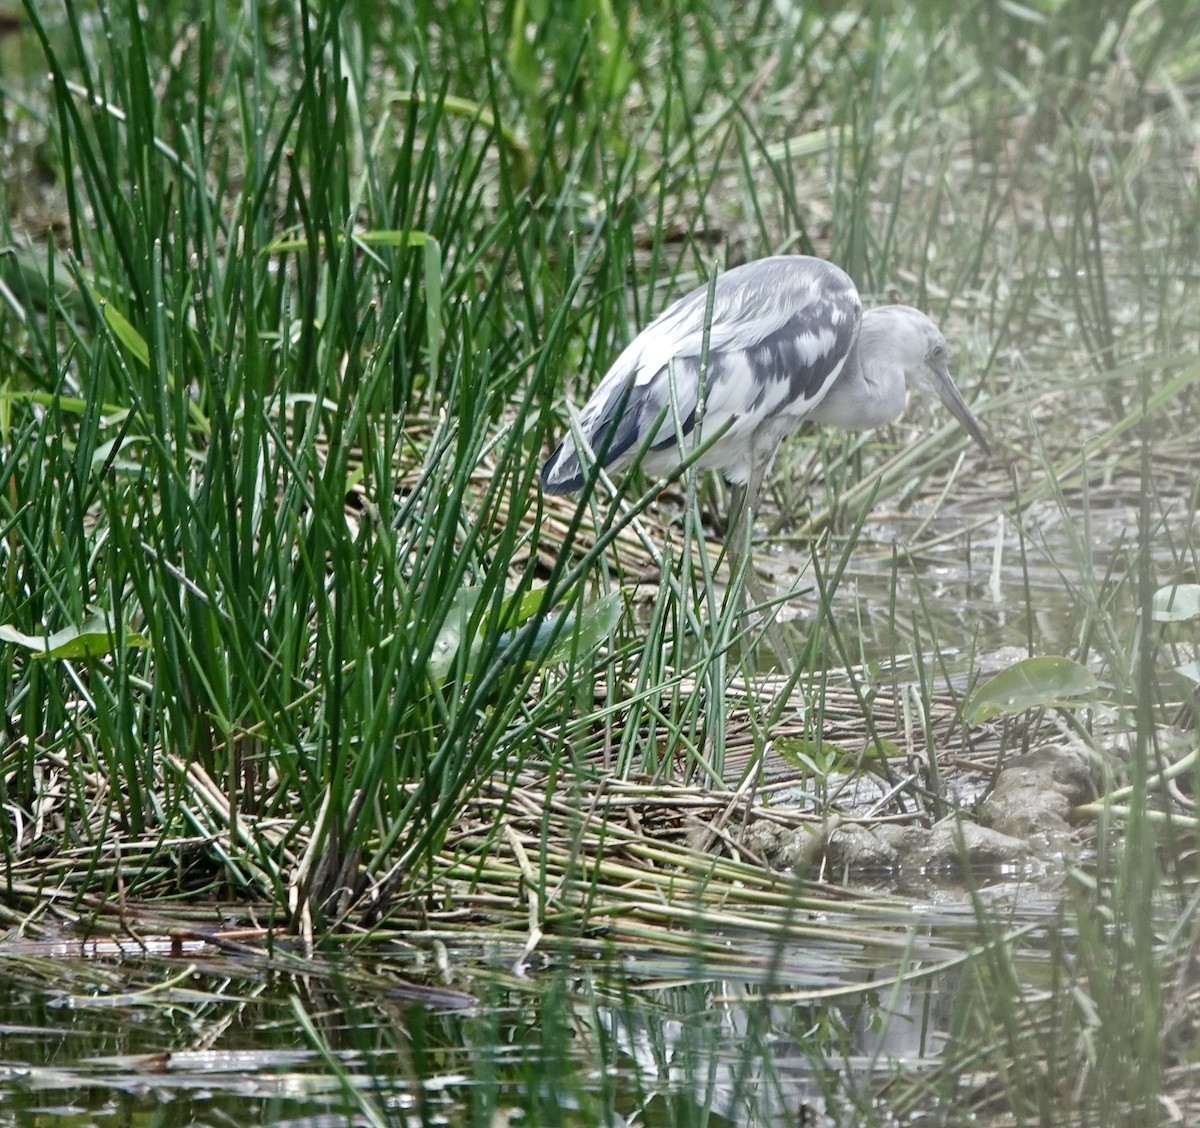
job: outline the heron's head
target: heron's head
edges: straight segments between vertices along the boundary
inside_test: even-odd
[[[987,454],[990,450],[979,426],[952,380],[948,364],[948,353],[945,338],[929,318],[918,310],[905,306],[890,306],[878,311],[890,314],[889,330],[893,347],[903,366],[907,384],[921,391],[935,394]]]

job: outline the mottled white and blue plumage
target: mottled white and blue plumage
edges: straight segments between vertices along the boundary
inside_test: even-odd
[[[720,470],[731,484],[744,488],[751,508],[781,441],[806,419],[847,429],[870,429],[895,419],[904,408],[908,383],[935,392],[986,452],[987,443],[953,383],[947,367],[945,340],[925,315],[906,306],[889,306],[865,311],[850,276],[831,263],[811,257],[777,256],[748,263],[719,275],[713,288],[700,441],[722,432],[696,463],[700,467]],[[569,434],[542,468],[543,487],[552,494],[580,489],[598,454],[609,471],[623,470],[644,449],[641,467],[656,475],[677,468],[695,435],[709,288],[704,285],[672,304],[624,349],[581,412],[579,429],[590,450],[583,459]]]

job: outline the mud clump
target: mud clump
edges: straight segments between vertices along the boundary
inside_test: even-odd
[[[1099,794],[1095,762],[1083,749],[1052,745],[1047,745],[1008,761],[998,776],[992,792],[980,809],[980,820],[999,832],[1024,839],[1036,845],[1045,844],[1057,849],[1063,847],[1062,836],[1071,837],[1070,815],[1073,808],[1093,800]]]
[[[1097,792],[1096,764],[1084,750],[1049,744],[1005,763],[988,798],[979,805],[975,819],[962,810],[930,827],[912,824],[852,822],[834,815],[818,828],[785,829],[762,820],[747,829],[746,844],[771,867],[810,873],[819,868],[825,878],[847,882],[885,883],[902,887],[974,875],[1018,872],[1027,875],[1061,868],[1055,864],[1075,853],[1078,843],[1069,821],[1073,808],[1094,798]]]

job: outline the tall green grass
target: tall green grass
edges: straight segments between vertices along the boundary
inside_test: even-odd
[[[737,621],[721,603],[713,559],[694,574],[679,561],[708,553],[690,504],[681,544],[666,550],[649,632],[630,619],[604,657],[595,631],[581,633],[562,677],[511,656],[510,629],[555,599],[579,606],[617,592],[596,550],[573,556],[574,530],[615,524],[605,508],[583,503],[550,570],[541,572],[536,468],[566,391],[582,395],[617,343],[714,258],[699,215],[737,178],[761,212],[754,183],[765,139],[732,98],[748,82],[749,53],[721,66],[720,47],[741,25],[704,22],[700,40],[682,37],[678,22],[600,7],[572,15],[493,11],[465,37],[463,6],[440,17],[395,9],[380,26],[348,6],[181,7],[172,13],[112,3],[94,20],[78,7],[27,9],[29,72],[48,70],[49,84],[16,91],[64,191],[60,233],[31,245],[13,221],[4,394],[8,476],[4,623],[35,639],[97,623],[83,654],[4,646],[14,766],[9,796],[21,807],[35,801],[38,748],[63,761],[73,825],[96,837],[105,823],[134,838],[211,840],[219,866],[198,879],[263,894],[295,920],[336,920],[384,872],[411,883],[477,783],[497,769],[577,759],[607,722],[580,688],[599,682],[614,707],[631,695],[617,767],[719,775]],[[835,22],[802,30],[834,63],[847,56],[849,28]],[[126,893],[161,891],[161,865],[151,864]],[[751,42],[767,43],[765,7],[753,17]],[[701,241],[667,239],[682,217]],[[278,816],[292,829],[262,832]]]

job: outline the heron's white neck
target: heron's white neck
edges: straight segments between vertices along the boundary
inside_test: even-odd
[[[871,316],[878,311],[868,310],[863,315],[859,336],[834,384],[810,417],[820,422],[847,430],[866,430],[878,427],[895,420],[904,410],[906,399],[906,384],[903,366],[887,346],[886,320]]]

